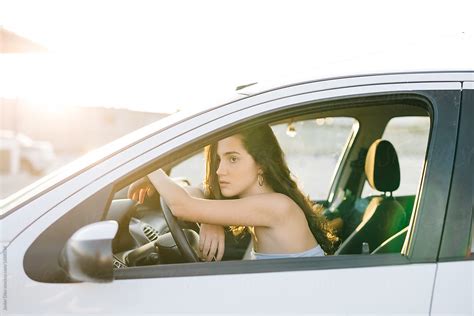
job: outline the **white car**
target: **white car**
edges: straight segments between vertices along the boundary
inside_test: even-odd
[[[0,148],[2,152],[7,153],[8,159],[2,160],[2,171],[21,169],[28,172],[33,175],[40,175],[47,171],[52,165],[56,157],[52,144],[48,142],[33,140],[29,137],[21,133],[16,133],[9,130],[0,130]]]
[[[47,314],[62,313],[92,314],[197,313],[348,314],[473,314],[474,257],[472,247],[473,173],[474,70],[384,74],[334,78],[300,83],[256,93],[200,113],[172,115],[129,135],[62,169],[4,200],[0,220],[3,247],[2,309],[7,312]],[[246,242],[229,238],[226,243],[226,256],[222,262],[195,262],[196,225],[189,223],[180,228],[165,206],[153,198],[138,206],[123,195],[129,184],[159,167],[169,171],[172,176],[198,187],[203,169],[202,148],[211,142],[234,133],[242,127],[262,122],[270,124],[282,145],[291,169],[305,192],[325,207],[325,214],[338,228],[342,243],[336,254],[322,257],[262,260],[245,260]],[[377,175],[364,173],[367,149],[380,139],[390,142],[398,154],[399,166],[374,164]],[[378,181],[395,182],[398,174],[400,187],[386,195]]]

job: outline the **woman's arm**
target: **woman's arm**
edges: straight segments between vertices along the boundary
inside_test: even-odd
[[[219,225],[206,224],[202,223],[199,230],[199,247],[201,258],[207,261],[217,260],[218,261],[222,259],[225,249],[225,235],[223,226]],[[150,196],[154,194],[156,191],[153,185],[147,177],[138,180],[131,184],[128,191],[128,197],[140,203],[143,203],[146,195]],[[186,186],[183,187],[190,196],[200,198],[205,198],[203,192],[199,189],[195,187]]]
[[[225,236],[224,227],[220,225],[216,225],[201,223],[199,230],[199,249],[201,253],[201,258],[207,261],[211,261],[213,260],[220,261],[223,257],[225,250]],[[196,187],[192,187],[184,187],[190,196],[198,198],[205,198],[202,190]]]
[[[175,216],[189,221],[220,225],[231,225],[254,226],[272,227],[284,221],[296,205],[292,200],[283,194],[273,193],[261,194],[233,200],[210,200],[191,197],[183,188],[175,183],[160,169],[148,175],[151,182],[169,206]]]

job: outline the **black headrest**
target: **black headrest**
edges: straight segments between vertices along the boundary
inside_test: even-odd
[[[392,192],[398,189],[400,182],[400,170],[398,158],[396,151],[392,144],[388,140],[377,139],[370,147],[368,151],[365,163],[365,171],[367,179],[371,187],[379,191],[386,192]]]

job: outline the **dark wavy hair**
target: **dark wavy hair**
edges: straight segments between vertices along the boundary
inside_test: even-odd
[[[307,220],[310,229],[317,241],[327,254],[333,254],[339,244],[339,239],[328,224],[327,220],[322,213],[323,207],[320,205],[312,203],[308,197],[303,194],[292,177],[289,169],[285,160],[284,154],[270,126],[266,124],[244,129],[238,133],[246,150],[253,158],[257,164],[261,167],[265,181],[275,192],[283,194],[292,199],[303,211]],[[204,183],[205,193],[208,199],[226,199],[222,196],[216,172],[218,168],[217,143],[214,143],[206,147],[206,175]],[[239,235],[245,231],[246,227],[230,227],[235,235]]]

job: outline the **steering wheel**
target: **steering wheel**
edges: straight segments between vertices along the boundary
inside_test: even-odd
[[[195,232],[192,230],[187,230],[183,231],[178,221],[171,211],[169,207],[160,195],[160,203],[163,213],[165,219],[172,236],[176,243],[178,248],[183,256],[187,262],[199,262],[201,261],[198,255],[197,250],[197,241],[194,237]],[[193,247],[191,243],[194,241],[195,247]]]

